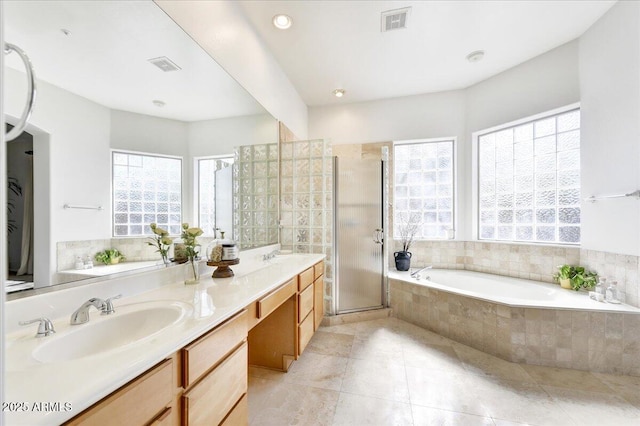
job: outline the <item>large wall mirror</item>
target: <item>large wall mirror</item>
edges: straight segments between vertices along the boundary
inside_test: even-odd
[[[151,222],[165,224],[176,235],[175,222],[203,226],[203,245],[214,236],[214,228],[231,228],[234,203],[229,191],[221,191],[222,185],[232,187],[232,174],[224,171],[239,146],[277,146],[278,122],[152,1],[4,1],[5,41],[18,45],[30,56],[37,78],[37,104],[25,134],[8,144],[9,212],[9,268],[14,275],[9,280],[34,282],[36,288],[94,277],[113,272],[73,272],[75,263],[108,246],[122,250],[130,267],[154,267],[154,248],[146,245],[145,235]],[[8,54],[5,72],[5,108],[8,126],[20,115],[25,96],[26,78],[20,61]],[[275,227],[260,244],[278,243],[277,220],[268,220]],[[116,178],[124,174],[141,177],[136,183],[123,183]],[[169,167],[166,158],[179,160],[178,168]],[[257,246],[258,241],[247,241],[244,248]],[[155,171],[144,168],[148,162]],[[202,178],[206,172],[215,176]]]

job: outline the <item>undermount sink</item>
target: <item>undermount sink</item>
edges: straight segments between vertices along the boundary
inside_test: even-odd
[[[186,309],[184,304],[173,302],[162,303],[154,302],[116,307],[116,313],[108,316],[95,316],[86,324],[72,326],[65,332],[48,337],[31,353],[34,359],[43,363],[66,361],[94,355],[126,346],[147,338],[180,321],[185,317]]]

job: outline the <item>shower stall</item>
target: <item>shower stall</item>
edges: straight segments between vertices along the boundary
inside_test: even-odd
[[[372,160],[334,157],[334,236],[335,270],[333,308],[333,313],[340,314],[382,308],[387,306],[387,252],[385,243],[387,186],[386,181],[388,174],[386,162],[387,153],[383,150],[383,160]]]

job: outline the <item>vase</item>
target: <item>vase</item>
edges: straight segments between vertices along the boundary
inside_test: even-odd
[[[567,279],[560,279],[559,281],[562,288],[567,289],[572,289],[571,283],[571,279],[569,278],[565,278]]]
[[[197,263],[192,257],[187,263],[185,284],[198,284],[200,280],[199,269],[198,261]]]
[[[408,271],[410,268],[410,260],[413,253],[406,251],[400,251],[398,252],[394,252],[394,256],[395,260],[396,268],[399,271]]]
[[[118,264],[120,262],[121,258],[119,257],[114,257],[110,259],[110,264],[113,265]]]

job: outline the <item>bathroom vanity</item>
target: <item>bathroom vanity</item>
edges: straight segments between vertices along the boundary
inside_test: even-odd
[[[8,424],[144,424],[165,425],[222,424],[235,425],[248,423],[247,401],[248,365],[284,371],[302,354],[323,316],[323,254],[282,255],[255,271],[225,279],[203,278],[199,285],[170,284],[114,301],[116,314],[102,317],[96,309],[91,311],[89,324],[70,326],[68,316],[53,319],[57,333],[49,337],[35,338],[35,325],[8,335],[7,402],[24,402],[25,409],[5,413]],[[104,348],[96,349],[89,344],[89,353],[72,352],[82,350],[73,340],[91,327],[98,335],[114,324],[123,324],[120,335],[134,332],[129,330],[149,330],[149,335],[124,344],[117,338],[104,342]],[[92,291],[100,298],[107,289],[101,288],[89,289],[85,287],[67,295],[80,305],[84,296]],[[32,410],[34,402],[60,402],[56,409],[46,412]],[[128,325],[129,317],[138,324]],[[96,338],[86,333],[86,340]],[[42,305],[43,300],[29,302]],[[146,318],[155,323],[146,325]]]

